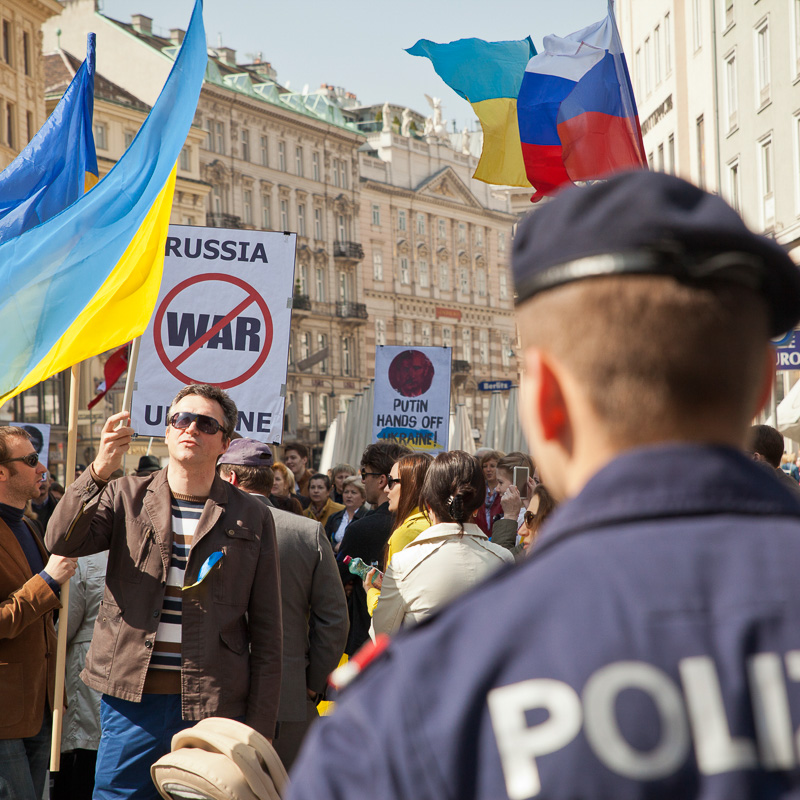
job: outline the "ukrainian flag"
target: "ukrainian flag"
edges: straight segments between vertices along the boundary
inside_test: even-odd
[[[160,95],[133,142],[110,172],[91,190],[58,215],[0,246],[0,328],[3,332],[3,346],[0,350],[0,405],[13,396],[80,361],[126,343],[143,333],[155,305],[161,280],[165,245],[175,183],[175,166],[193,120],[207,62],[201,0],[197,0],[184,42]]]
[[[436,72],[450,87],[469,102],[481,123],[484,138],[482,154],[474,177],[487,183],[505,185],[529,187],[522,154],[517,116],[517,99],[527,63],[537,52],[529,36],[525,40],[493,42],[472,38],[441,44],[422,39],[406,51],[412,55],[429,57]]]
[[[21,153],[0,175],[0,244],[51,218],[71,204],[96,183],[99,175],[92,128],[95,67],[95,35],[88,34],[86,58],[50,117]]]

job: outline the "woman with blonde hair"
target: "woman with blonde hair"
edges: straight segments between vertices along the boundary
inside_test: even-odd
[[[274,478],[273,488],[269,498],[275,507],[283,510],[302,515],[303,511],[302,505],[292,491],[295,484],[295,480],[293,474],[285,464],[281,462],[274,462],[272,466]]]

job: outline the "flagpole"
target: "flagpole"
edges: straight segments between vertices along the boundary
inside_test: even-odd
[[[132,395],[135,385],[135,377],[140,346],[140,336],[132,340],[129,354],[125,387],[123,397],[122,410],[130,413],[132,402]],[[123,457],[123,463],[122,468],[124,472],[126,468],[127,452]],[[122,427],[125,421],[120,421],[118,427]]]
[[[61,740],[63,718],[67,638],[68,628],[69,598],[70,579],[62,585],[60,593],[61,607],[57,639],[54,700],[52,714],[52,726],[50,772],[56,772],[60,770]],[[81,363],[72,366],[69,399],[67,452],[64,485],[67,486],[74,481],[77,451],[77,435],[78,403]]]

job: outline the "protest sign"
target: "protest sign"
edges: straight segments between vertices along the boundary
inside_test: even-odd
[[[192,383],[212,383],[227,391],[239,408],[237,433],[264,442],[281,442],[291,312],[296,234],[183,226],[170,226],[166,244],[163,279],[155,311],[141,343],[132,408],[132,425],[139,434],[163,437],[170,401],[183,386]]]
[[[381,346],[376,349],[373,436],[375,442],[397,442],[416,452],[437,453],[448,449],[450,405],[450,379],[451,349],[442,347]]]

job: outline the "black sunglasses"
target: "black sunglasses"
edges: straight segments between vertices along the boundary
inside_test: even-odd
[[[536,518],[536,513],[531,511],[526,511],[524,515],[524,521],[526,526],[530,528],[533,524]]]
[[[383,473],[371,472],[367,472],[366,470],[362,469],[360,473],[362,480],[366,477],[369,476],[373,476],[378,477],[382,475],[383,475]]]
[[[19,457],[7,459],[1,462],[0,463],[9,463],[17,461],[23,462],[27,465],[32,468],[36,467],[39,462],[39,456],[35,451],[23,457]]]
[[[185,430],[194,422],[200,432],[210,435],[214,435],[224,427],[212,417],[206,415],[189,412],[176,412],[169,418],[169,424],[173,427],[179,430]]]
[[[401,478],[394,478],[388,475],[387,480],[387,485],[390,490],[396,485],[402,485]]]

